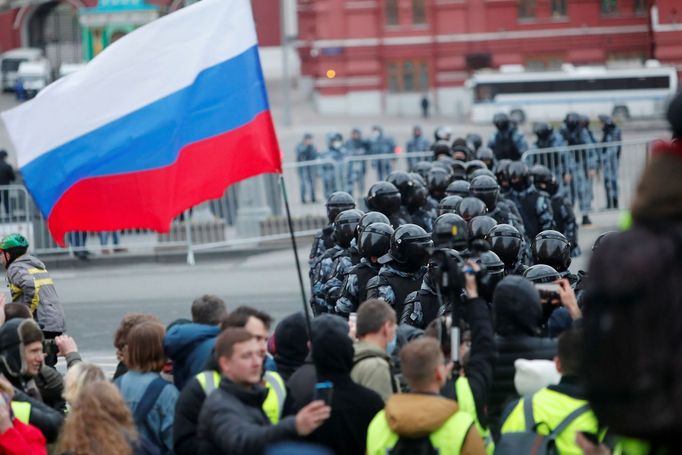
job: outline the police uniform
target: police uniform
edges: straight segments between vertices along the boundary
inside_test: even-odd
[[[367,258],[362,258],[359,263],[352,268],[345,277],[344,281],[341,288],[340,295],[336,303],[336,313],[346,315],[357,311],[359,305],[367,300],[367,285],[370,280],[378,275],[382,265],[371,263]]]
[[[520,160],[523,153],[528,150],[528,145],[524,136],[516,127],[511,127],[504,131],[499,131],[499,130],[492,135],[488,143],[488,147],[493,150],[496,160],[498,161],[502,159],[510,159],[515,161]]]
[[[352,195],[356,185],[361,196],[365,191],[366,161],[358,160],[348,163],[347,172],[347,186],[346,191]],[[345,148],[349,157],[363,157],[368,153],[369,145],[367,141],[362,139],[356,139],[350,138],[345,144]]]
[[[315,175],[316,171],[315,166],[309,165],[311,166],[302,166],[297,169],[299,177],[301,202],[306,204],[306,197],[308,193],[310,196],[310,202],[316,202],[315,191]],[[296,146],[296,158],[297,162],[306,162],[316,160],[318,157],[318,152],[313,144],[306,144],[302,142]]]
[[[566,199],[560,194],[557,193],[551,196],[551,203],[555,224],[556,230],[564,234],[571,244],[571,256],[576,257],[580,255],[581,251],[578,242],[578,227],[573,209]]]
[[[579,202],[580,211],[585,215],[591,211],[592,200],[593,196],[592,182],[588,175],[590,170],[596,170],[597,166],[596,152],[592,146],[581,150],[576,150],[568,152],[571,156],[570,163],[571,167],[569,173],[571,177],[569,188],[572,203],[575,204],[576,198]],[[593,144],[590,134],[586,128],[577,128],[573,130],[562,128],[561,133],[569,146]]]
[[[420,289],[424,275],[427,272],[425,266],[414,272],[404,272],[397,269],[389,263],[384,265],[380,270],[377,276],[371,279],[367,285],[367,298],[380,298],[387,302],[395,311],[397,316],[401,315],[402,313],[405,300],[409,294]]]
[[[603,171],[603,176],[607,202],[607,208],[618,208],[618,183],[619,161],[621,150],[621,146],[610,146],[601,148],[600,159],[600,164]],[[603,131],[602,143],[617,142],[621,142],[621,130],[615,125],[605,125]]]
[[[548,195],[544,192],[538,191],[533,185],[529,185],[527,188],[521,191],[512,190],[511,196],[516,204],[523,220],[523,224],[525,229],[527,239],[534,239],[539,232],[546,230],[554,229],[554,217]]]

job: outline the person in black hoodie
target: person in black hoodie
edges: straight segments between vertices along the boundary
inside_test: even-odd
[[[338,316],[324,315],[315,319],[312,330],[312,358],[317,371],[317,382],[330,381],[333,385],[330,418],[309,436],[309,441],[328,447],[338,454],[358,454],[365,453],[368,426],[376,414],[383,409],[384,403],[381,397],[375,392],[354,382],[350,375],[353,364],[353,344],[348,334],[349,330],[347,322]]]
[[[497,356],[488,406],[489,423],[495,435],[498,430],[498,423],[505,403],[511,399],[518,398],[514,387],[515,361],[519,359],[534,360],[538,359],[551,360],[557,355],[557,340],[539,337],[543,316],[539,292],[530,281],[522,277],[511,275],[504,278],[497,286],[493,296],[494,320],[496,336],[495,341]]]
[[[297,369],[303,365],[308,354],[308,337],[306,328],[305,315],[301,312],[297,312],[286,317],[280,321],[275,329],[270,348],[272,354],[277,366],[277,371],[282,377],[287,382]]]

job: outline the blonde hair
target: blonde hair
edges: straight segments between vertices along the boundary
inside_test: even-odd
[[[73,404],[77,399],[84,386],[95,381],[107,381],[104,372],[97,366],[91,363],[79,362],[68,370],[64,378],[64,389],[62,395],[65,400],[70,404]]]
[[[106,381],[95,381],[84,386],[66,418],[59,442],[59,450],[55,453],[69,453],[73,455],[132,455],[133,451],[132,447],[138,438],[131,412],[116,386]]]

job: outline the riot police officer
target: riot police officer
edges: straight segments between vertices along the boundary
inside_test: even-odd
[[[367,208],[372,211],[377,211],[384,214],[390,221],[390,223],[395,229],[402,224],[406,224],[409,221],[401,217],[400,208],[401,210],[401,196],[399,190],[393,184],[383,181],[376,183],[370,187],[366,201]]]
[[[568,270],[571,263],[571,244],[564,235],[557,231],[553,230],[546,230],[539,233],[534,239],[532,246],[533,259],[536,264],[543,264],[551,266],[559,273],[561,278],[566,278],[573,287],[577,282],[579,278]]]
[[[414,126],[412,132],[412,136],[406,145],[406,152],[408,155],[408,167],[412,170],[417,163],[426,159],[422,157],[411,157],[410,154],[421,152],[430,151],[431,143],[424,137],[422,128],[419,126]]]
[[[452,213],[447,213],[440,216],[435,220],[432,235],[432,239],[436,248],[447,248],[463,252],[467,250],[469,242],[468,233],[468,226],[466,221],[459,215]]]
[[[370,140],[370,154],[375,155],[386,155],[394,153],[396,145],[393,138],[385,135],[382,128],[378,126],[374,126],[372,129],[372,134]],[[372,165],[377,171],[378,179],[383,180],[390,174],[393,160],[392,158],[382,158],[374,161]]]
[[[483,215],[487,213],[487,209],[485,203],[479,199],[474,197],[465,197],[460,203],[458,208],[459,214],[465,221],[469,222],[474,217]]]
[[[531,239],[535,237],[539,232],[554,228],[554,218],[548,194],[540,191],[534,187],[530,180],[528,167],[522,162],[512,162],[509,166],[509,173],[512,189],[511,196],[518,208],[522,218],[527,237]]]
[[[621,151],[621,145],[613,145],[604,147],[600,149],[600,165],[602,169],[607,202],[607,209],[616,209],[619,207],[618,194],[618,182],[619,162]],[[607,116],[599,116],[602,126],[602,134],[601,143],[612,143],[621,141],[621,130],[613,121],[611,117]]]
[[[465,139],[470,149],[471,149],[476,153],[478,152],[482,145],[482,139],[480,135],[476,133],[470,133],[468,134],[467,134]],[[482,158],[477,158],[480,159]]]
[[[493,118],[493,123],[498,131],[492,135],[488,143],[488,147],[493,150],[496,159],[499,160],[503,159],[520,160],[524,152],[527,151],[528,147],[525,137],[511,121],[506,113],[496,113]]]
[[[335,242],[333,237],[334,229],[333,224],[337,215],[343,211],[352,209],[356,207],[355,202],[351,195],[345,192],[336,192],[329,196],[325,205],[328,219],[329,225],[315,234],[309,257],[309,264],[312,268],[314,261],[324,253],[328,249],[333,247]]]
[[[309,194],[309,199],[311,203],[316,203],[315,190],[315,177],[316,171],[315,166],[309,165],[297,167],[300,184],[300,191],[301,201],[303,204],[307,203],[307,195]],[[305,133],[302,142],[297,145],[296,150],[296,159],[297,163],[301,163],[313,161],[318,158],[318,152],[313,142],[311,133]]]
[[[482,161],[486,166],[488,170],[493,170],[495,165],[495,156],[493,150],[488,147],[481,147],[477,148],[476,155],[476,159]]]
[[[560,131],[568,146],[575,146],[582,145],[586,147],[575,150],[569,151],[571,157],[570,161],[572,166],[568,173],[564,176],[564,181],[569,185],[571,200],[574,205],[578,199],[581,212],[583,216],[582,223],[584,225],[592,224],[588,215],[591,210],[592,200],[593,196],[591,179],[596,175],[597,161],[595,151],[590,145],[594,143],[591,137],[589,130],[581,126],[581,120],[579,115],[575,113],[568,113],[564,120],[564,127]]]
[[[383,265],[377,276],[371,279],[367,286],[368,298],[381,298],[394,308],[397,315],[402,314],[405,298],[412,292],[420,288],[433,243],[429,234],[417,225],[407,224],[397,228],[391,237],[390,248],[388,253],[379,259],[379,263]]]
[[[322,166],[322,176],[325,195],[328,198],[331,194],[339,189],[343,185],[340,181],[339,168],[339,164],[343,162],[347,155],[347,151],[343,144],[343,136],[339,133],[333,133],[329,135],[328,148],[320,157],[326,161]]]
[[[562,188],[563,177],[570,173],[574,166],[572,162],[572,155],[565,148],[566,142],[563,136],[550,125],[545,122],[539,122],[534,125],[533,131],[536,136],[535,149],[552,149],[552,151],[545,153],[536,153],[532,155],[533,160],[533,164],[537,164],[546,165],[556,177]]]
[[[461,196],[454,196],[447,196],[441,200],[438,204],[438,209],[437,214],[438,216],[442,215],[446,213],[450,213],[459,214],[459,205],[463,199]]]
[[[488,210],[487,215],[495,219],[500,224],[512,224],[520,233],[525,234],[525,230],[515,205],[512,201],[500,200],[500,188],[496,180],[492,177],[486,175],[482,175],[473,179],[470,186],[471,195],[483,201]]]
[[[445,192],[447,196],[459,196],[463,198],[470,196],[470,183],[465,180],[456,180],[449,184],[446,189]]]
[[[495,252],[505,265],[505,275],[522,275],[526,269],[521,260],[521,253],[524,239],[522,234],[510,224],[499,224],[492,228],[488,234],[488,240],[490,244],[491,251]]]
[[[353,195],[356,185],[358,190],[359,194],[365,194],[366,161],[358,160],[354,160],[347,163],[347,189],[349,194]],[[351,132],[351,137],[345,144],[345,148],[347,152],[347,157],[352,158],[360,158],[366,156],[369,151],[369,142],[362,138],[362,134],[359,129],[355,128]]]

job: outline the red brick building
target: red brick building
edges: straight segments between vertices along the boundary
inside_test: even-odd
[[[463,84],[475,69],[496,68],[504,64],[519,64],[536,70],[557,68],[564,63],[579,65],[658,59],[664,64],[676,65],[682,71],[682,2],[678,0],[322,0],[298,0],[299,51],[302,75],[311,81],[316,105],[320,112],[359,114],[397,113],[414,114],[418,112],[420,98],[426,93],[437,111],[449,115],[465,115],[469,98]]]

